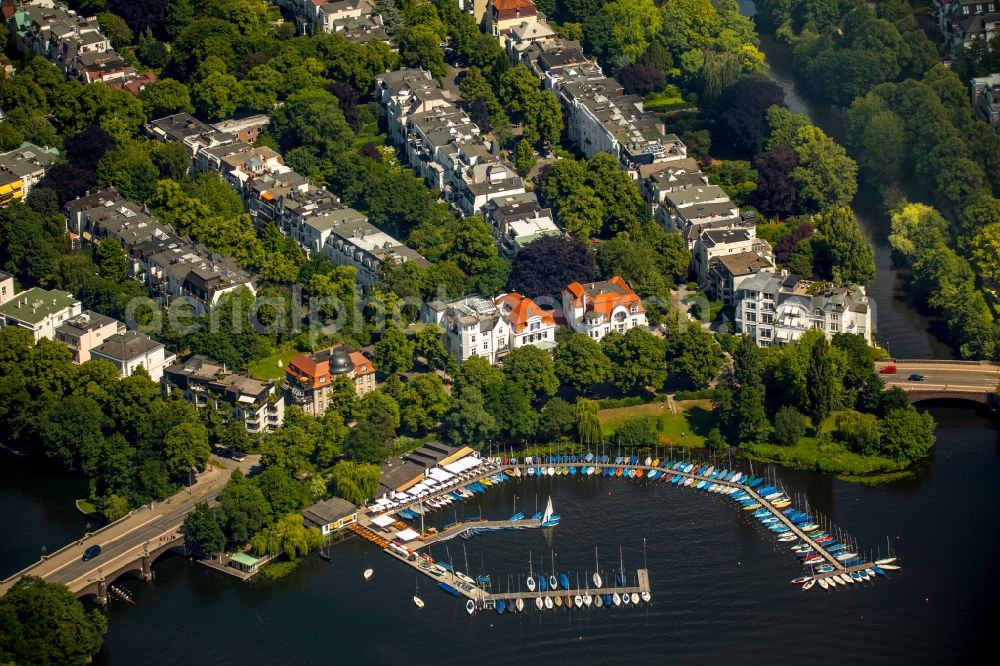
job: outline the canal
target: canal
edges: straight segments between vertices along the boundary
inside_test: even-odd
[[[939,321],[925,316],[916,310],[904,288],[907,276],[894,265],[888,240],[890,221],[877,190],[861,182],[852,208],[864,234],[873,245],[876,265],[876,279],[869,292],[876,304],[875,315],[878,341],[895,356],[902,358],[956,358],[956,354],[941,337],[942,326]],[[785,101],[791,111],[806,115],[811,122],[839,141],[843,139],[844,111],[830,104],[810,98],[797,84],[792,71],[789,48],[766,33],[760,35],[761,47],[769,64],[768,77],[781,87],[785,94]],[[744,15],[753,16],[756,12],[753,0],[738,0]]]

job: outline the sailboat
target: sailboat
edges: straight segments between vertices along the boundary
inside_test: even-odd
[[[476,608],[475,602],[470,598],[466,603],[466,609],[469,615],[474,615]]]
[[[544,527],[558,526],[560,520],[560,516],[553,513],[553,508],[551,496],[549,496],[545,510],[541,518],[541,525]]]
[[[599,570],[598,548],[595,545],[595,571],[592,578],[595,588],[601,588],[603,583],[602,579],[600,575]]]
[[[549,585],[551,590],[557,590],[559,587],[559,582],[557,578],[555,573],[554,556],[554,550],[552,553],[552,570],[548,579]]]
[[[531,564],[531,554],[529,550],[529,576],[527,579],[527,587],[530,592],[534,592],[536,588],[536,584],[533,575]]]
[[[419,608],[424,608],[424,604],[423,600],[419,596],[419,575],[417,578],[415,593],[413,597],[413,601],[415,605]]]
[[[363,574],[363,578],[366,582],[367,581],[371,579],[374,573],[372,568],[368,568],[364,570]]]

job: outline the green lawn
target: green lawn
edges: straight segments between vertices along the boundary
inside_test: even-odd
[[[667,445],[689,447],[703,447],[706,434],[716,425],[716,419],[711,410],[711,402],[707,399],[675,402],[680,410],[672,414],[666,402],[655,402],[629,407],[601,410],[598,415],[607,435],[612,433],[618,424],[628,419],[636,417],[650,417],[659,419],[660,444]]]
[[[262,380],[279,380],[284,378],[285,374],[284,368],[287,367],[288,361],[299,352],[293,349],[282,350],[271,356],[249,364],[250,373],[255,379]],[[280,360],[281,366],[278,365]]]
[[[659,112],[683,107],[686,103],[680,93],[679,89],[672,85],[666,87],[664,91],[647,94],[644,100],[643,106],[646,111],[653,112]]]

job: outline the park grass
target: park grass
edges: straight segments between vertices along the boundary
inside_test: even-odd
[[[846,480],[859,481],[872,475],[890,473],[895,475],[903,471],[910,464],[879,456],[866,456],[851,452],[844,445],[834,442],[823,443],[812,437],[804,437],[794,446],[789,447],[772,444],[750,444],[740,448],[750,459],[780,464],[798,469],[817,471],[837,475]]]
[[[255,379],[263,381],[270,380],[279,380],[284,378],[285,374],[285,368],[292,357],[293,357],[299,352],[294,349],[283,349],[272,355],[258,361],[251,362],[249,365],[250,373]],[[280,360],[281,366],[278,365]]]
[[[90,500],[78,499],[75,503],[76,507],[80,512],[89,517],[97,517],[98,515],[97,507]]]
[[[678,408],[677,413],[672,413],[666,402],[656,402],[633,406],[599,411],[598,415],[606,435],[610,435],[623,422],[631,418],[644,417],[657,419],[661,445],[700,448],[704,446],[705,437],[716,424],[717,420],[709,400],[675,401]]]
[[[648,94],[644,99],[643,106],[645,110],[653,113],[673,110],[684,107],[686,103],[677,87],[670,85],[665,88],[662,92],[656,92]]]

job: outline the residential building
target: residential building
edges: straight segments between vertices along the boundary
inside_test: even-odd
[[[952,52],[959,46],[970,49],[978,39],[985,45],[1000,32],[1000,0],[934,0],[940,30],[948,48]]]
[[[525,193],[493,199],[484,206],[484,217],[491,227],[500,252],[504,257],[511,258],[527,245],[534,241],[547,236],[558,236],[563,233],[555,224],[552,212],[549,208],[542,208],[533,193]]]
[[[985,77],[978,77],[971,80],[972,109],[975,116],[988,124],[996,131],[1000,131],[1000,73],[995,73]]]
[[[0,306],[13,298],[16,292],[16,287],[14,279],[12,275],[3,271],[0,271]]]
[[[236,141],[246,144],[254,144],[263,130],[270,122],[269,116],[265,114],[256,114],[247,117],[228,119],[211,125],[216,131],[226,135],[233,135]]]
[[[342,345],[309,354],[297,354],[287,364],[284,388],[290,403],[298,405],[305,413],[315,416],[323,415],[328,407],[332,386],[336,377],[343,375],[352,379],[356,393],[360,398],[375,389],[375,369],[371,362],[360,352],[351,350]]]
[[[477,25],[482,25],[488,9],[488,0],[458,0],[459,8],[467,13],[472,15]]]
[[[751,336],[758,345],[785,344],[797,340],[808,330],[819,329],[829,337],[837,333],[861,334],[870,343],[872,338],[871,306],[864,287],[859,285],[838,287],[825,283],[813,283],[782,271],[778,274],[762,271],[742,281],[734,292],[734,319],[736,331]]]
[[[192,159],[201,149],[233,144],[236,140],[234,134],[203,123],[187,113],[179,113],[153,120],[144,125],[144,131],[149,138],[165,142],[172,141],[179,141],[186,146]]]
[[[125,324],[112,318],[86,309],[78,315],[70,318],[55,329],[55,339],[67,345],[73,354],[73,361],[78,364],[87,362],[91,357],[91,350],[104,344],[111,336],[126,332]]]
[[[598,341],[611,332],[625,333],[632,328],[647,325],[645,310],[640,298],[620,276],[615,276],[609,280],[584,284],[576,282],[569,285],[563,292],[563,314],[572,329]]]
[[[720,223],[734,224],[739,221],[739,208],[719,185],[699,184],[661,192],[662,202],[654,212],[655,218],[666,231],[680,232],[692,225]]]
[[[0,206],[5,206],[11,202],[23,200],[28,194],[33,186],[44,177],[47,170],[58,158],[58,150],[43,148],[29,142],[24,142],[19,148],[0,154]]]
[[[228,372],[223,364],[202,355],[195,355],[182,362],[174,363],[163,369],[162,388],[165,397],[175,390],[180,391],[184,398],[200,408],[208,406],[220,411],[224,417],[241,422],[249,434],[262,434],[277,429],[283,421],[285,406],[284,396],[276,387],[273,381],[263,382],[241,374]]]
[[[319,528],[322,534],[326,536],[343,528],[357,521],[357,507],[346,500],[338,497],[334,497],[329,499],[318,502],[303,510],[302,514],[307,524]]]
[[[506,323],[510,332],[510,349],[516,349],[528,345],[536,346],[546,351],[553,352],[556,346],[555,335],[557,328],[554,311],[544,310],[531,299],[516,292],[512,292],[497,297],[494,302],[497,306],[501,316]]]
[[[708,287],[709,294],[712,299],[722,301],[724,305],[733,305],[734,295],[744,280],[763,271],[773,271],[774,265],[770,260],[753,251],[745,251],[732,254],[725,254],[712,259],[709,264]]]
[[[532,0],[490,0],[485,14],[486,20],[486,29],[499,40],[501,46],[506,46],[508,32],[516,27],[545,22],[545,15],[539,11]]]
[[[146,209],[126,200],[112,187],[102,191],[68,202],[65,207],[68,218],[67,225],[74,247],[85,241],[95,245],[105,238],[112,237],[120,241],[129,257],[129,276],[143,284],[153,298],[164,304],[175,298],[188,297],[208,306],[218,303],[222,296],[244,286],[255,294],[256,290],[252,276],[240,267],[234,258],[216,254],[204,247],[176,234],[170,226],[158,223]]]
[[[409,117],[414,114],[430,111],[437,107],[449,104],[438,85],[429,72],[419,69],[405,68],[383,74],[377,80],[376,96],[386,115],[390,141],[398,146],[406,140]]]
[[[120,87],[135,79],[148,79],[148,74],[138,72],[126,63],[112,48],[109,40],[101,31],[99,23],[95,16],[86,17],[64,9],[44,0],[38,1],[15,8],[9,23],[15,47],[21,52],[32,53],[47,59],[55,65],[68,77],[75,78],[85,83],[110,80]]]
[[[335,2],[326,2],[317,7],[314,19],[313,32],[340,33],[349,40],[363,43],[372,40],[388,42],[389,38],[383,27],[382,17],[378,13],[372,0],[339,0]]]
[[[322,251],[325,256],[338,265],[352,266],[357,270],[356,281],[365,288],[371,287],[377,279],[380,268],[388,262],[394,265],[409,261],[426,266],[430,263],[418,253],[368,222],[367,218],[352,208],[341,208],[314,219],[310,224],[312,228],[318,228],[320,234],[328,232],[323,241]]]
[[[159,382],[164,374],[164,367],[176,360],[172,354],[167,354],[164,345],[144,334],[133,331],[112,334],[104,343],[90,351],[91,358],[107,360],[116,366],[123,377],[129,377],[142,367],[154,382]]]
[[[16,294],[0,306],[0,328],[15,326],[29,331],[36,342],[43,338],[56,339],[56,328],[71,318],[82,313],[82,305],[72,294],[63,291],[47,290],[35,287]]]
[[[700,286],[708,286],[709,275],[711,263],[717,258],[722,256],[753,252],[769,261],[773,261],[773,253],[770,245],[766,240],[756,237],[756,229],[752,227],[708,229],[702,232],[694,246],[693,253],[693,270]]]
[[[421,322],[438,325],[444,330],[444,346],[458,362],[463,362],[474,356],[480,356],[488,360],[491,365],[501,360],[511,349],[511,337],[509,324],[501,314],[497,305],[492,301],[477,295],[446,302],[435,300],[425,304],[421,312]]]

